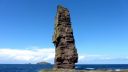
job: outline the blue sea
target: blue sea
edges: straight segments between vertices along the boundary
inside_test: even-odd
[[[44,69],[52,69],[53,67],[53,65],[48,65],[34,64],[0,64],[0,72],[39,72],[39,70]],[[124,69],[128,69],[128,64],[77,64],[76,67],[76,69],[81,70],[98,70],[96,69],[105,70],[109,70]]]

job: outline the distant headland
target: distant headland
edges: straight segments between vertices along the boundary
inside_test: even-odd
[[[35,63],[37,64],[46,64],[44,65],[48,64],[52,64],[51,63],[44,61],[40,62]]]

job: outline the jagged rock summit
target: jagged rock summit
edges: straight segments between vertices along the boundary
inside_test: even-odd
[[[70,14],[68,9],[60,5],[58,5],[57,9],[57,13],[55,19],[55,26],[54,31],[55,29],[53,37],[53,42],[55,46],[55,61],[54,59],[55,63],[55,68],[71,69],[75,68],[75,62],[76,64],[78,60],[78,56],[77,51],[75,47],[75,42],[73,34],[73,31],[71,25],[70,18]]]

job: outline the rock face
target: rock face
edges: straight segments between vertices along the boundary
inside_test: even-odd
[[[78,60],[78,56],[77,51],[75,47],[75,42],[73,34],[73,31],[71,25],[70,18],[70,14],[67,8],[62,7],[64,6],[59,5],[58,4],[56,17],[55,20],[56,18],[55,23],[55,29],[53,37],[53,42],[55,46],[55,61],[54,59],[55,63],[55,68],[71,69],[75,68],[75,62],[76,64]]]

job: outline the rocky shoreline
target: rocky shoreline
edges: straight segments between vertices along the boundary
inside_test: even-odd
[[[42,70],[38,72],[128,72],[128,70],[81,70],[69,69],[54,69],[56,70],[52,69],[54,70]]]

